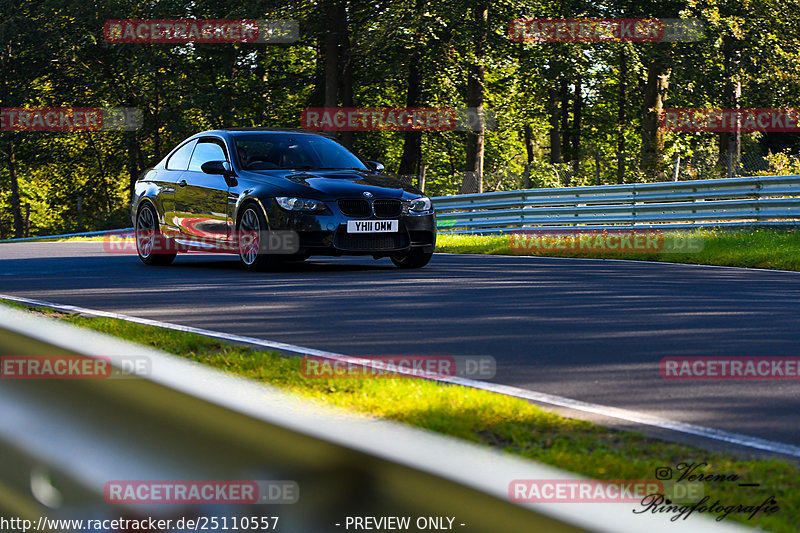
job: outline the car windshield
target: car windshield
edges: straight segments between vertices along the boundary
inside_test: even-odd
[[[330,170],[350,169],[361,170],[368,170],[362,161],[340,144],[323,136],[303,134],[269,133],[250,133],[237,135],[234,139],[241,167],[246,170],[294,169],[315,170],[323,169]]]

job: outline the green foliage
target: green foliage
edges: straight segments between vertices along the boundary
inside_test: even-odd
[[[769,164],[769,169],[762,173],[768,175],[776,174],[781,175],[800,175],[800,156],[795,155],[791,156],[787,149],[786,151],[775,153],[769,153],[765,158]]]
[[[485,133],[484,191],[524,187],[527,166],[529,187],[595,184],[597,167],[601,184],[617,183],[617,166],[624,161],[626,182],[665,179],[676,156],[682,156],[680,179],[724,177],[727,171],[718,162],[720,135],[709,133],[666,133],[659,173],[641,171],[643,96],[649,68],[656,63],[670,70],[665,107],[727,107],[725,83],[733,78],[742,84],[741,107],[796,107],[800,97],[800,37],[795,29],[800,16],[796,3],[768,0],[745,2],[681,0],[635,2],[619,0],[599,4],[578,0],[560,2],[507,0],[486,2],[489,22],[485,29],[473,19],[473,1],[409,0],[304,0],[297,2],[212,0],[165,0],[145,3],[123,0],[90,3],[77,0],[23,0],[0,3],[0,107],[133,107],[142,110],[144,123],[138,131],[81,133],[0,132],[0,238],[12,235],[12,204],[31,205],[31,234],[126,225],[130,183],[182,139],[202,129],[235,126],[297,127],[304,107],[323,105],[325,88],[324,36],[333,31],[348,37],[349,55],[338,62],[341,73],[347,63],[352,69],[352,98],[354,106],[406,106],[410,66],[418,68],[420,106],[467,107],[467,65],[479,62],[485,67],[484,102],[496,114],[496,128]],[[215,18],[293,19],[299,23],[300,39],[293,44],[110,44],[101,35],[104,21],[116,18]],[[689,43],[517,43],[508,38],[508,21],[524,17],[694,17],[705,23],[704,39]],[[457,194],[465,177],[466,132],[423,132],[420,152],[429,194]],[[789,155],[800,152],[800,134],[744,135],[743,156],[757,158],[773,152],[771,161],[745,166],[743,172],[794,172]],[[366,158],[383,162],[390,171],[399,168],[406,136],[396,132],[355,132],[352,146]],[[563,163],[551,163],[549,96],[553,88],[567,101],[559,109],[565,140]],[[347,25],[332,29],[324,12],[337,1],[346,3]],[[623,102],[625,121],[618,125],[622,57],[627,58],[628,71]],[[11,152],[16,159],[19,200],[12,199]],[[733,72],[726,64],[726,45],[740,57]],[[522,131],[528,125],[532,133],[530,160]],[[476,45],[484,36],[486,53],[479,59]],[[575,123],[576,98],[580,96],[580,126]]]

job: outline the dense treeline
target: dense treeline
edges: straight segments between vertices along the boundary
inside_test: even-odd
[[[611,0],[603,2],[530,0],[299,0],[295,1],[235,0],[4,0],[0,5],[0,107],[130,107],[142,110],[143,125],[135,131],[55,132],[0,132],[0,238],[24,234],[27,204],[30,208],[30,233],[34,234],[127,226],[130,184],[181,139],[202,129],[236,126],[298,127],[304,107],[488,107],[496,114],[496,129],[468,132],[340,132],[341,141],[398,174],[413,175],[425,168],[427,192],[437,194],[524,186],[548,186],[669,180],[674,157],[716,159],[800,152],[798,133],[675,133],[659,129],[658,112],[663,107],[779,108],[800,106],[800,3],[796,0]],[[111,44],[103,38],[103,24],[110,19],[293,19],[300,25],[299,40],[290,44]],[[705,26],[703,38],[696,42],[521,43],[509,39],[509,21],[524,18],[698,18]]]

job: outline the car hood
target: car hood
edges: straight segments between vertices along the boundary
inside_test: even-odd
[[[357,196],[361,197],[364,192],[371,192],[375,197],[386,198],[398,198],[421,194],[414,186],[404,186],[399,179],[390,175],[348,170],[323,170],[279,171],[271,170],[262,172],[248,171],[242,173],[242,177],[259,181],[266,182],[284,189],[289,193],[319,199],[327,199]]]

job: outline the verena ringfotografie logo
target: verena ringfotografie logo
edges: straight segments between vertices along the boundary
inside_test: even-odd
[[[529,503],[639,503],[647,496],[653,494],[663,494],[664,488],[662,482],[654,480],[605,480],[539,479],[522,479],[512,481],[509,485],[509,497],[511,501]]]
[[[676,481],[662,481],[667,488],[673,483],[672,487],[681,487],[693,490],[696,486],[700,491],[685,499],[681,499],[682,491],[668,490],[660,494],[650,494],[641,501],[639,507],[633,510],[633,514],[661,514],[673,522],[686,519],[694,513],[716,515],[715,520],[719,522],[731,515],[741,515],[748,520],[752,519],[760,512],[767,515],[779,512],[780,508],[774,494],[765,498],[761,495],[752,496],[746,502],[732,503],[718,499],[712,501],[711,497],[703,494],[702,490],[706,483],[716,487],[727,485],[732,489],[736,486],[745,488],[758,487],[761,483],[743,482],[735,472],[708,472],[709,462],[678,463],[674,469],[670,466],[660,466],[655,468],[656,480],[673,480],[673,474],[678,474]],[[689,505],[675,505],[677,502]]]
[[[509,234],[509,248],[516,253],[562,253],[566,254],[595,253],[642,253],[697,252],[703,248],[703,238],[689,235],[665,234],[658,230],[644,229],[640,230],[606,229],[602,230],[582,229],[544,229],[540,230],[524,230]]]
[[[104,487],[104,498],[108,504],[293,504],[299,500],[299,485],[294,481],[286,480],[276,481],[254,480],[179,480],[160,480],[138,481],[130,480],[126,481],[108,481]]]
[[[312,356],[304,356],[301,362],[301,374],[308,379],[368,379],[418,377],[451,377],[455,376],[474,379],[492,379],[496,373],[496,360],[490,356],[389,356],[367,357],[347,357],[335,358]]]
[[[491,109],[461,108],[393,108],[389,107],[349,108],[329,107],[331,108],[307,108],[301,114],[301,128],[311,131],[475,131],[479,129],[482,121],[484,129],[494,129],[496,125],[495,114]]]
[[[253,19],[237,20],[208,20],[186,19],[161,20],[157,19],[129,19],[127,20],[107,20],[103,28],[103,36],[108,43],[163,43],[172,44],[195,43],[220,44],[243,43],[292,43],[299,39],[299,26],[294,20],[257,20]]]
[[[0,131],[41,131],[64,132],[93,131],[131,131],[140,129],[143,123],[143,118],[141,110],[134,108],[103,108],[35,107],[33,108],[0,108]]]
[[[758,108],[736,109],[693,109],[676,108],[663,110],[660,115],[660,127],[668,131],[687,132],[754,132],[758,131],[769,132],[800,132],[800,108],[776,109]]]
[[[116,357],[113,363],[109,357],[102,356],[96,357],[63,355],[49,356],[34,356],[10,355],[0,357],[0,378],[5,379],[25,380],[44,379],[98,379],[121,378],[136,375],[145,375],[151,372],[151,360],[145,356],[130,356]]]
[[[540,19],[514,19],[509,24],[509,36],[512,41],[541,43],[550,42],[661,42],[696,41],[702,39],[704,26],[700,19],[604,19],[596,18],[562,19],[542,18]]]
[[[800,380],[800,357],[665,357],[660,362],[659,368],[661,377],[666,380]]]

